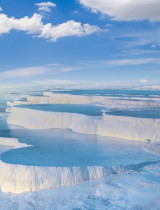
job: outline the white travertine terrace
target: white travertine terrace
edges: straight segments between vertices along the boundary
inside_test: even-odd
[[[4,162],[0,159],[0,187],[3,193],[4,192],[20,193],[24,192],[41,190],[61,187],[74,184],[80,182],[97,178],[105,177],[110,175],[114,173],[114,174],[124,172],[130,166],[96,166],[74,167],[48,167],[30,166],[10,164]],[[17,139],[0,138],[0,145],[7,146],[11,146],[14,148],[20,148],[30,146],[25,144],[19,143]]]
[[[27,101],[15,100],[12,102],[7,102],[8,107],[9,106],[20,105],[25,105],[29,103]]]
[[[47,111],[35,110],[27,108],[15,107],[11,107],[11,112],[8,118],[8,123],[11,124],[22,126],[26,128],[33,129],[44,129],[55,128],[70,129],[74,131],[79,133],[92,134],[96,134],[97,126],[98,123],[101,119],[101,117],[89,116],[81,114],[72,113],[54,112]]]
[[[137,101],[133,100],[122,100],[118,97],[116,98],[105,96],[84,96],[64,94],[56,94],[45,92],[43,96],[28,96],[26,101],[15,101],[11,104],[11,112],[8,118],[8,123],[21,126],[31,129],[44,129],[55,128],[70,129],[75,132],[87,134],[94,134],[119,138],[130,140],[135,140],[142,141],[148,139],[155,141],[155,140],[160,139],[160,133],[159,129],[160,125],[160,119],[151,119],[139,118],[120,116],[116,116],[104,114],[101,116],[90,116],[82,114],[72,113],[56,112],[45,110],[37,110],[25,107],[13,106],[19,104],[71,104],[81,104],[100,103],[112,108],[121,108],[123,109],[137,107],[159,107],[159,99],[149,100],[141,99],[137,98]],[[24,192],[55,188],[74,184],[80,182],[97,178],[105,177],[111,174],[122,173],[128,169],[132,170],[132,166],[103,166],[63,167],[47,167],[18,165],[5,163],[0,158],[0,187],[3,192],[21,193]],[[19,148],[31,146],[26,144],[21,143],[16,139],[0,138],[0,145],[9,146],[16,149]]]
[[[17,139],[13,138],[6,138],[0,137],[0,145],[5,146],[10,146],[15,148],[16,149],[24,147],[27,147],[32,146],[24,143],[20,143]]]
[[[49,97],[41,96],[28,96],[27,99],[28,104],[49,104],[50,102],[49,101]]]
[[[75,104],[83,104],[98,103],[106,105],[109,108],[127,109],[130,108],[144,108],[153,107],[155,108],[160,107],[160,98],[156,97],[148,99],[148,98],[128,97],[119,97],[103,96],[81,95],[61,94],[46,92],[44,92],[44,96],[28,96],[27,99],[28,104]]]
[[[152,140],[156,140],[160,138],[160,119],[139,118],[134,117],[118,116],[103,114],[103,119],[98,126],[97,133],[97,134],[105,136],[109,136],[119,138],[131,140],[135,140],[142,141],[149,139]]]
[[[155,140],[160,138],[160,133],[159,129],[160,125],[160,119],[151,119],[130,117],[109,115],[105,114],[101,117],[93,116],[89,116],[81,114],[71,113],[56,112],[37,110],[27,108],[17,107],[11,107],[11,113],[8,119],[8,123],[16,125],[23,126],[30,129],[44,129],[55,128],[70,129],[75,132],[87,134],[94,134],[119,138],[130,140],[135,140],[142,141],[148,139]]]
[[[148,100],[149,98],[147,97],[139,97],[133,96],[135,97],[131,96],[124,96],[126,95],[120,96],[111,96],[108,95],[104,96],[98,96],[99,97],[104,97],[108,99],[117,99],[115,100],[120,99],[131,100],[129,99],[136,100]],[[72,96],[70,95],[75,96],[81,96],[79,95],[65,94],[59,94],[51,92],[45,92],[47,91],[43,92],[43,95],[46,96],[60,95],[64,96],[62,95],[67,95]],[[159,97],[155,96],[153,96],[151,97],[150,98],[152,101],[160,101],[160,97],[158,96]],[[95,95],[96,97],[97,97],[97,95]],[[84,96],[86,96],[85,94]]]
[[[118,97],[108,96],[85,95],[81,95],[61,94],[49,92],[44,92],[43,96],[26,96],[26,101],[16,100],[12,102],[7,102],[7,106],[11,106],[23,104],[84,104],[97,103],[102,104],[109,108],[120,109],[144,108],[150,108],[148,107],[156,108],[160,107],[160,98],[158,97],[150,97],[152,98],[144,97],[134,97],[122,96]]]

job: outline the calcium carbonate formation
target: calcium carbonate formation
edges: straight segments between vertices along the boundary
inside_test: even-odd
[[[148,139],[155,140],[160,138],[160,134],[159,130],[160,124],[160,119],[151,119],[130,117],[109,115],[105,114],[101,117],[92,116],[88,116],[83,114],[56,112],[47,111],[30,109],[31,108],[22,108],[17,106],[11,108],[11,113],[8,119],[8,123],[16,125],[23,126],[30,129],[44,129],[55,128],[70,129],[75,132],[86,134],[93,134],[112,137],[121,138],[129,140],[135,140],[142,141]]]
[[[38,110],[34,110],[26,107],[24,108],[12,106],[10,115],[8,119],[8,123],[16,125],[24,126],[25,128],[34,129],[61,128],[70,129],[75,132],[87,134],[95,134],[120,138],[131,140],[143,140],[148,139],[155,140],[160,138],[159,125],[160,127],[160,119],[149,119],[139,118],[120,116],[114,116],[105,114],[101,117],[89,116],[81,114],[71,113],[57,112],[46,110],[47,111]],[[90,104],[97,103],[105,105],[107,108],[128,109],[132,108],[159,107],[160,105],[160,98],[154,97],[148,100],[144,97],[142,98],[136,97],[122,97],[100,96],[85,96],[81,95],[59,94],[48,92],[44,92],[44,96],[27,96],[27,102],[22,101],[22,104]],[[13,105],[20,104],[19,100],[17,104],[16,100]]]
[[[134,100],[130,100],[127,98],[123,100],[119,98],[103,96],[80,96],[65,94],[54,94],[46,91],[42,97],[28,96],[26,101],[15,100],[13,103],[8,103],[11,107],[11,112],[8,118],[8,124],[23,126],[30,129],[44,129],[53,128],[70,129],[75,132],[87,134],[92,134],[120,138],[130,140],[135,140],[142,141],[148,139],[155,140],[160,139],[160,134],[159,130],[160,124],[160,119],[150,119],[130,117],[120,116],[116,116],[105,114],[101,116],[90,116],[83,114],[73,113],[57,112],[45,110],[39,110],[14,105],[21,104],[84,104],[97,103],[105,105],[108,107],[122,109],[128,109],[136,107],[159,107],[159,97],[149,101],[144,98]],[[34,191],[44,189],[56,188],[61,186],[65,186],[84,181],[107,176],[111,174],[124,172],[125,170],[135,168],[131,166],[106,166],[66,167],[49,167],[29,166],[10,164],[5,163],[0,159],[0,184],[2,192],[8,192],[19,193],[29,191]],[[9,146],[16,148],[28,147],[30,145],[19,143],[17,139],[0,138],[0,145]]]
[[[156,97],[153,97],[149,99],[146,97],[129,97],[125,96],[121,97],[103,96],[87,95],[81,95],[61,94],[48,92],[44,92],[44,96],[26,96],[26,101],[17,100],[17,99],[12,102],[8,102],[8,106],[12,106],[20,104],[84,104],[97,103],[105,105],[110,108],[121,109],[143,108],[147,108],[151,107],[152,108],[156,108],[160,107],[160,98]]]
[[[0,159],[0,184],[2,192],[23,193],[21,192],[34,191],[61,187],[74,184],[80,182],[97,178],[105,177],[110,175],[124,172],[125,170],[132,169],[132,166],[105,166],[107,167],[99,166],[73,167],[48,167],[30,166],[10,164],[4,162]],[[0,145],[7,146],[12,146],[12,148],[20,148],[30,146],[25,144],[19,143],[17,139],[0,138]]]

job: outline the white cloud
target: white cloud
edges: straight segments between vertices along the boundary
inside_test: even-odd
[[[134,56],[148,54],[159,54],[159,50],[155,50],[151,49],[152,50],[143,49],[145,50],[141,49],[131,49],[127,50],[124,50],[120,53],[124,55],[122,56]]]
[[[31,76],[43,74],[47,72],[47,69],[44,67],[30,67],[26,68],[22,68],[6,71],[4,72],[0,72],[0,79],[4,79],[15,78],[30,77]]]
[[[4,14],[0,14],[0,34],[7,33],[8,33],[12,30],[15,30],[24,31],[31,34],[40,33],[43,27],[43,24],[41,20],[42,20],[42,16],[38,14],[35,13],[31,18],[27,17],[28,16],[18,19],[17,19],[13,17],[9,18],[8,16]]]
[[[16,78],[23,78],[35,76],[42,75],[51,75],[56,74],[62,72],[67,72],[71,71],[80,70],[80,67],[74,66],[69,66],[62,64],[48,64],[48,65],[33,67],[28,67],[15,69],[9,70],[2,72],[1,70],[0,75],[0,80]]]
[[[123,65],[121,66],[126,65],[139,65],[152,63],[153,64],[160,64],[160,60],[159,58],[155,59],[157,58],[142,58],[140,59],[126,59],[116,60],[106,61],[105,64],[114,65],[118,66],[119,65]]]
[[[36,6],[38,6],[38,10],[41,11],[49,12],[52,10],[49,8],[52,8],[56,7],[56,4],[53,3],[48,1],[48,2],[35,3]]]
[[[44,26],[40,35],[38,36],[41,37],[52,40],[52,41],[56,41],[58,38],[70,36],[79,36],[79,37],[88,35],[93,33],[96,32],[100,31],[99,27],[97,26],[92,26],[88,24],[81,24],[80,22],[76,22],[72,20],[71,20],[64,23],[60,24],[56,26],[53,26],[53,25],[49,23],[45,25]]]
[[[3,11],[2,7],[0,7],[0,12]]]
[[[112,17],[113,20],[122,21],[141,20],[148,19],[151,21],[160,21],[160,1],[158,0],[79,0],[80,3],[86,7],[91,9],[94,12],[100,11],[100,12],[109,16]]]
[[[108,60],[99,60],[91,61],[81,62],[76,65],[81,69],[97,69],[109,69],[110,66],[124,66],[143,65],[150,64],[159,65],[160,63],[160,58],[156,58],[150,57],[146,58],[145,57],[141,58],[134,58],[122,59]]]
[[[8,33],[12,30],[15,30],[24,31],[30,34],[34,34],[38,36],[39,37],[48,39],[52,41],[56,41],[58,39],[62,37],[71,36],[84,36],[100,31],[99,27],[97,26],[87,24],[83,24],[79,22],[76,22],[72,20],[66,22],[58,25],[54,25],[50,23],[44,24],[42,21],[42,15],[38,14],[35,13],[32,17],[28,17],[28,16],[18,19],[17,19],[13,17],[8,17],[8,16],[4,14],[0,14],[0,34]]]

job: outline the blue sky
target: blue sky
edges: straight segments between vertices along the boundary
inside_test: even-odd
[[[121,0],[66,0],[45,1],[25,0],[0,0],[0,86],[32,84],[36,85],[73,83],[95,83],[111,85],[147,85],[149,84],[156,85],[160,84],[160,4],[159,0]]]

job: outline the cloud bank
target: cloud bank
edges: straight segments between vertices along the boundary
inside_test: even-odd
[[[160,21],[160,1],[158,0],[79,0],[80,4],[81,4],[86,7],[91,9],[94,13],[98,11],[109,16],[114,20],[119,21],[130,21],[134,20],[138,21],[141,20],[148,19],[151,21]]]
[[[36,36],[40,38],[43,38],[48,39],[52,41],[55,41],[60,38],[65,37],[72,36],[76,36],[80,37],[89,35],[94,33],[100,31],[99,27],[97,26],[86,24],[82,24],[82,23],[71,20],[58,25],[54,25],[51,23],[44,24],[42,20],[43,16],[39,14],[36,13],[31,17],[26,16],[22,18],[17,19],[14,17],[9,17],[5,14],[0,13],[0,35],[11,32],[13,30],[23,31],[29,34],[35,35]]]

